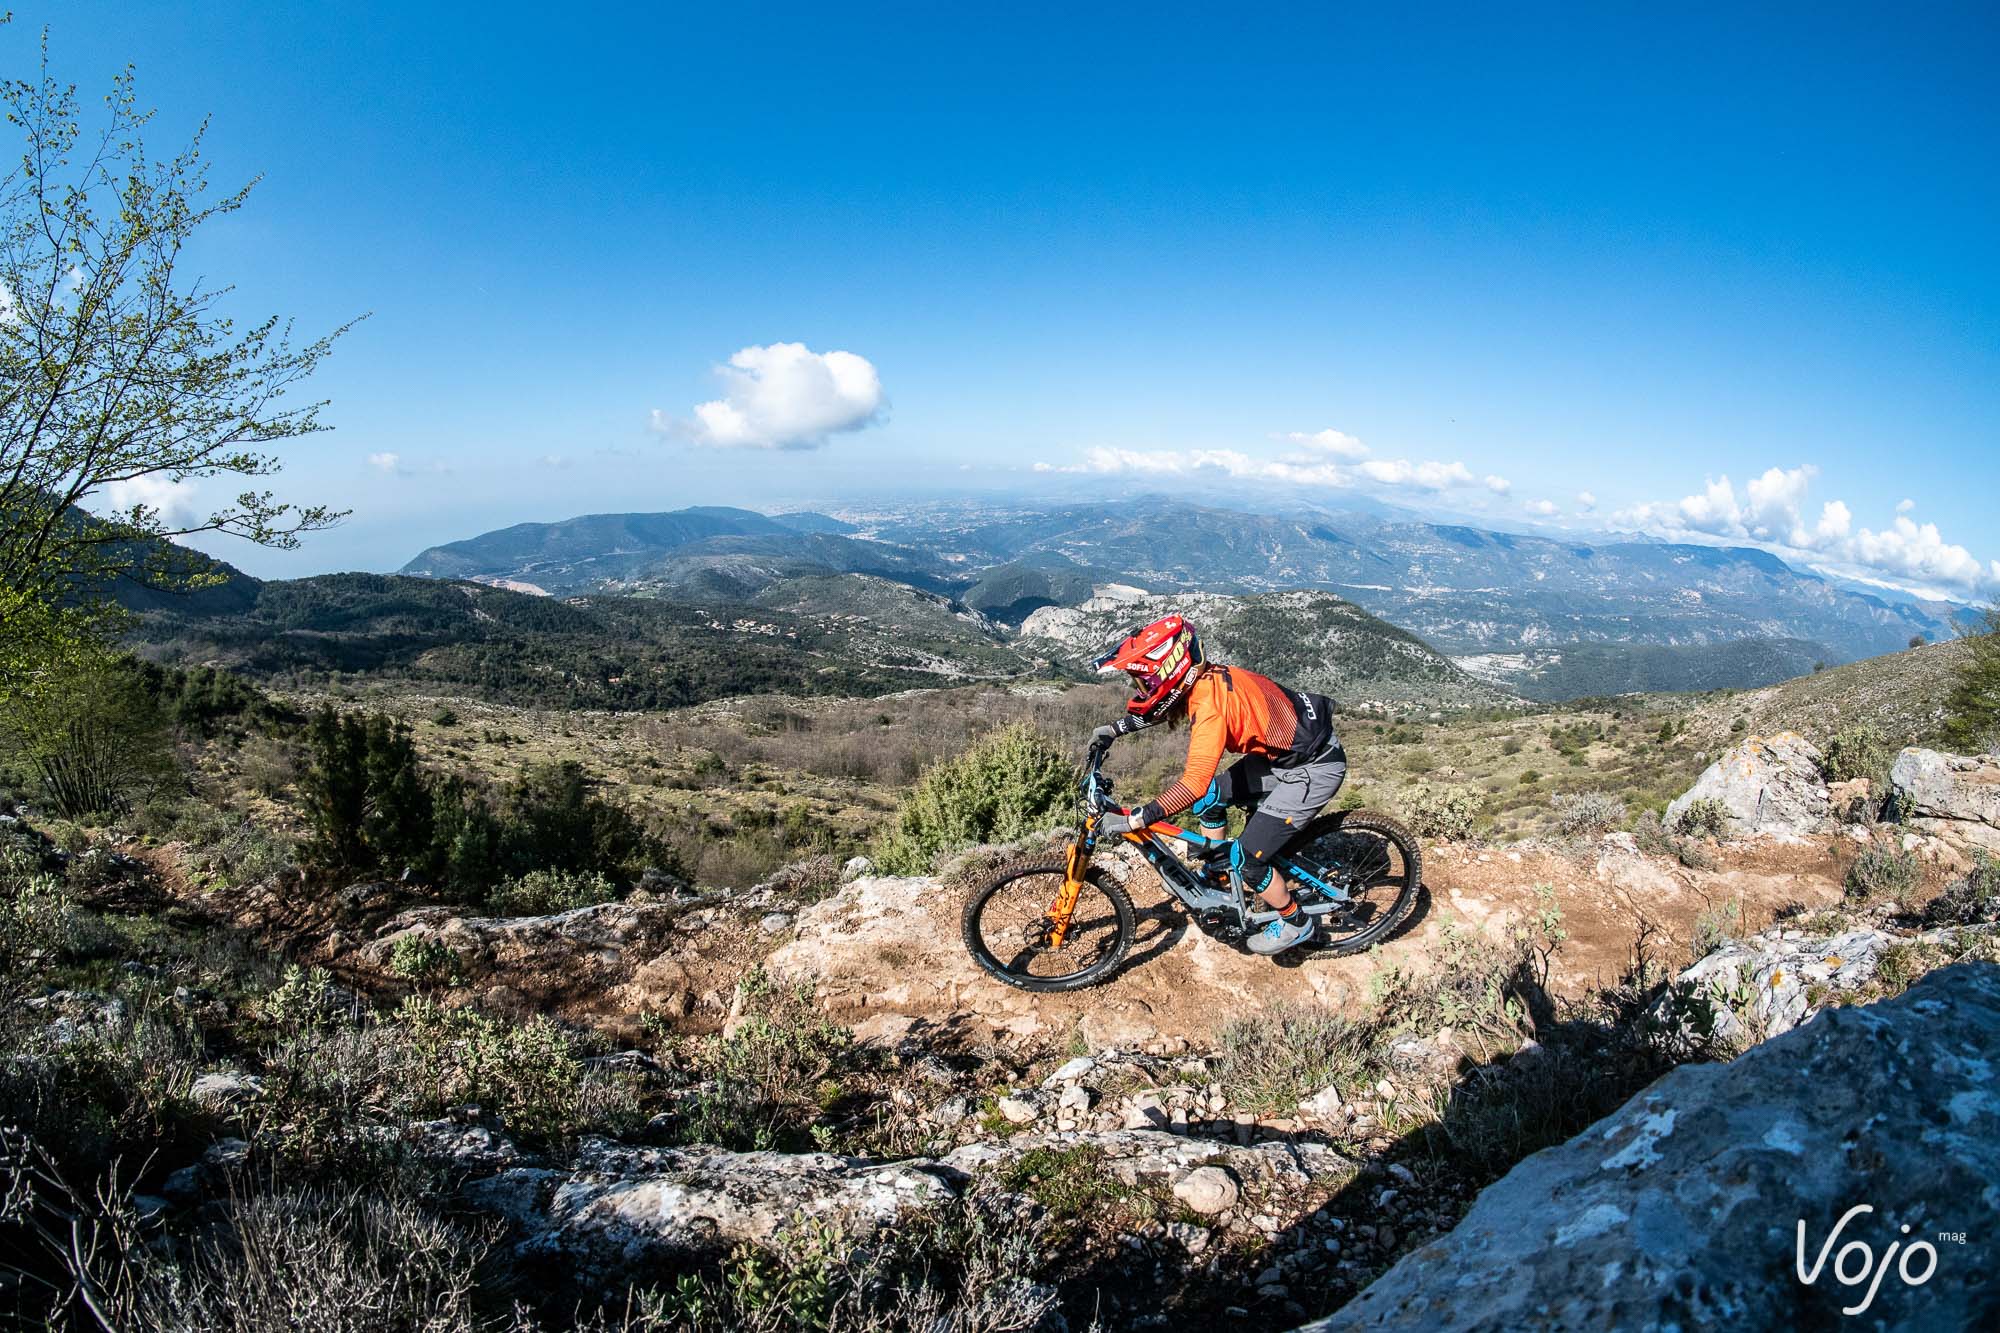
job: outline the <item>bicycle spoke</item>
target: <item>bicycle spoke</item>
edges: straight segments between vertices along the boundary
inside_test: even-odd
[[[985,949],[1008,970],[1043,979],[1055,979],[1084,972],[1112,954],[1119,942],[1119,923],[1115,908],[1102,891],[1086,881],[1078,897],[1060,948],[1052,943],[1054,924],[1052,914],[1063,880],[1058,872],[1024,875],[1008,883],[986,900],[979,914],[976,929]]]

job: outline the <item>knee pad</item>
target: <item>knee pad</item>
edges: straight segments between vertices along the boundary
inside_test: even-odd
[[[1240,839],[1231,845],[1230,860],[1231,869],[1240,876],[1248,890],[1254,893],[1261,892],[1271,883],[1275,868],[1258,856],[1246,862],[1242,840]]]

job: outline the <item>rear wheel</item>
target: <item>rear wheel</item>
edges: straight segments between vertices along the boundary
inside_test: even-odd
[[[962,935],[968,951],[983,969],[1008,985],[1039,992],[1077,990],[1106,980],[1124,959],[1134,940],[1134,911],[1125,890],[1101,870],[1088,871],[1061,946],[1052,943],[1051,910],[1064,884],[1065,864],[1058,860],[1037,860],[1003,866],[969,894],[962,913]]]
[[[1280,861],[1299,899],[1308,905],[1333,901],[1335,910],[1318,916],[1317,948],[1328,956],[1343,956],[1363,951],[1392,934],[1414,909],[1421,881],[1421,852],[1417,839],[1395,820],[1365,811],[1339,812],[1313,821]]]

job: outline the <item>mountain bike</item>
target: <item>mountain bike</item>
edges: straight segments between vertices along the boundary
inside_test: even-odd
[[[1094,750],[1082,780],[1083,827],[1062,858],[1035,859],[1003,867],[973,889],[963,907],[961,926],[965,945],[981,968],[1008,985],[1035,992],[1071,991],[1099,984],[1115,974],[1135,940],[1135,912],[1127,890],[1102,867],[1092,867],[1099,815],[1112,808],[1113,781],[1101,772],[1103,753]],[[1386,815],[1344,810],[1318,816],[1273,863],[1318,928],[1300,948],[1326,958],[1355,954],[1388,937],[1413,910],[1421,883],[1421,849],[1411,833]],[[1133,844],[1201,931],[1228,943],[1239,943],[1278,915],[1256,899],[1233,868],[1220,878],[1207,868],[1209,855],[1228,845],[1170,823],[1157,823],[1118,835]],[[1193,864],[1174,850],[1175,841],[1193,850]]]

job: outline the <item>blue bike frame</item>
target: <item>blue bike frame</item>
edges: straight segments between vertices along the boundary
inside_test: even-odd
[[[1167,823],[1155,823],[1142,830],[1127,831],[1120,837],[1134,843],[1170,893],[1192,912],[1230,911],[1247,931],[1277,918],[1280,913],[1270,908],[1251,909],[1252,898],[1238,870],[1231,866],[1228,892],[1210,886],[1167,845],[1167,839],[1177,840],[1201,852],[1229,845],[1230,839],[1214,839]],[[1327,882],[1324,868],[1309,869],[1289,852],[1273,861],[1275,868],[1295,884],[1310,887],[1326,900],[1322,902],[1299,901],[1307,915],[1318,916],[1344,909],[1348,901],[1348,892]],[[1084,849],[1086,856],[1095,848],[1097,818],[1108,803],[1105,784],[1093,766],[1088,776],[1086,808],[1089,813],[1084,833]]]

